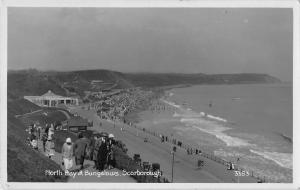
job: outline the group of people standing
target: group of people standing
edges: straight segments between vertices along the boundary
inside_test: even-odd
[[[28,129],[27,130],[29,134],[29,137],[30,145],[33,149],[38,150],[38,142],[41,141],[42,141],[43,145],[43,151],[47,157],[51,158],[55,153],[54,146],[55,148],[54,139],[54,125],[52,124],[46,124],[43,128],[39,125],[35,123],[31,125],[30,125]]]
[[[32,148],[37,150],[38,148],[38,140],[40,139],[41,127],[36,124],[31,124],[33,125],[30,125],[26,131],[27,131],[29,135],[28,139],[29,143]]]
[[[93,160],[95,164],[94,168],[100,171],[106,169],[106,165],[110,169],[115,167],[115,142],[113,134],[107,135],[95,134],[92,140],[86,138],[82,133],[78,133],[78,139],[72,144],[71,138],[67,138],[65,142],[62,147],[62,152],[63,164],[66,171],[73,167],[73,156],[75,159],[76,168],[78,165],[80,170],[84,169],[83,168],[85,158],[86,159]]]
[[[112,134],[107,135],[109,136],[97,134],[96,136],[95,134],[92,144],[92,160],[93,160],[95,164],[95,168],[100,171],[104,170],[106,165],[109,169],[115,167],[115,144],[114,135]]]

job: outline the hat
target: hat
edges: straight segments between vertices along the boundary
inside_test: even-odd
[[[114,138],[114,135],[113,134],[109,134],[108,138],[109,137],[110,138]]]
[[[67,138],[66,141],[66,143],[71,143],[71,141],[72,143],[71,138]]]

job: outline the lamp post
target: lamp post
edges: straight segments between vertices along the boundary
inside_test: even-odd
[[[236,161],[236,166],[238,171],[237,178],[237,183],[240,183],[240,178],[239,177],[241,173],[239,172],[238,167],[238,163],[240,159],[239,156]]]
[[[173,146],[173,150],[171,151],[172,155],[172,176],[171,181],[173,184],[173,180],[174,168],[174,158],[176,150],[176,146]]]

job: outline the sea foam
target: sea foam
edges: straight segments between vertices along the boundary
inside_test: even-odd
[[[173,117],[177,117],[181,118],[180,121],[188,126],[195,128],[201,131],[212,135],[224,142],[227,146],[233,146],[237,147],[244,146],[253,146],[250,144],[245,140],[236,137],[232,137],[223,132],[232,129],[224,126],[219,123],[220,122],[227,122],[227,120],[220,117],[215,116],[211,115],[207,115],[202,112],[200,114],[193,111],[182,108],[180,105],[177,105],[173,102],[172,102],[165,100],[161,100],[166,103],[179,109],[182,113],[175,112],[173,116]]]
[[[192,124],[192,127],[201,131],[212,135],[224,142],[227,146],[233,147],[250,146],[254,146],[245,140],[236,137],[232,137],[228,135],[225,133],[224,132],[230,129],[232,128],[230,128],[221,126],[216,123],[210,123],[210,121],[201,121],[198,119],[196,119],[193,121],[192,122],[185,119],[181,119],[181,122]],[[197,123],[196,125],[191,123]]]
[[[250,149],[251,152],[263,157],[266,159],[274,161],[276,163],[282,167],[290,169],[294,169],[293,168],[292,154],[290,153],[281,153],[275,152],[259,151]]]

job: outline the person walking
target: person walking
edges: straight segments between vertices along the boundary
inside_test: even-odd
[[[71,167],[72,169],[73,163],[73,145],[71,139],[72,138],[67,138],[65,143],[63,144],[62,149],[62,158],[65,169],[65,171],[68,171]]]
[[[97,135],[94,137],[95,141],[93,152],[93,154],[92,158],[95,164],[95,168],[98,170],[99,170],[99,166],[98,155],[99,149],[101,145],[102,141],[99,135]]]
[[[53,133],[47,140],[45,147],[46,149],[45,153],[47,154],[45,155],[51,159],[52,157],[52,156],[56,155],[54,154],[55,152],[55,146],[53,137],[54,135]]]
[[[38,150],[37,139],[37,137],[33,134],[31,134],[30,140],[31,146],[33,149]]]
[[[83,137],[83,134],[81,133],[79,133],[78,138],[75,142],[74,144],[74,148],[75,162],[77,166],[80,165],[80,170],[84,169],[83,168],[84,160],[87,146],[87,142],[86,141]]]
[[[115,167],[115,148],[114,144],[115,144],[114,136],[113,134],[109,134],[108,143],[107,148],[108,146],[107,162],[108,167],[109,171],[110,169]]]
[[[102,138],[102,142],[99,148],[99,151],[97,156],[98,158],[99,169],[100,171],[104,170],[104,167],[106,163],[108,150],[107,149],[107,144],[105,139],[103,138],[105,137],[100,137]]]
[[[54,135],[54,127],[52,123],[51,126],[48,131],[48,139],[52,138],[52,135]]]
[[[44,153],[46,150],[46,144],[48,135],[45,133],[43,133],[42,137],[43,149]]]
[[[37,128],[37,139],[40,140],[41,140],[41,127],[39,125]]]
[[[48,135],[48,134],[50,127],[47,122],[46,125],[44,132]]]

